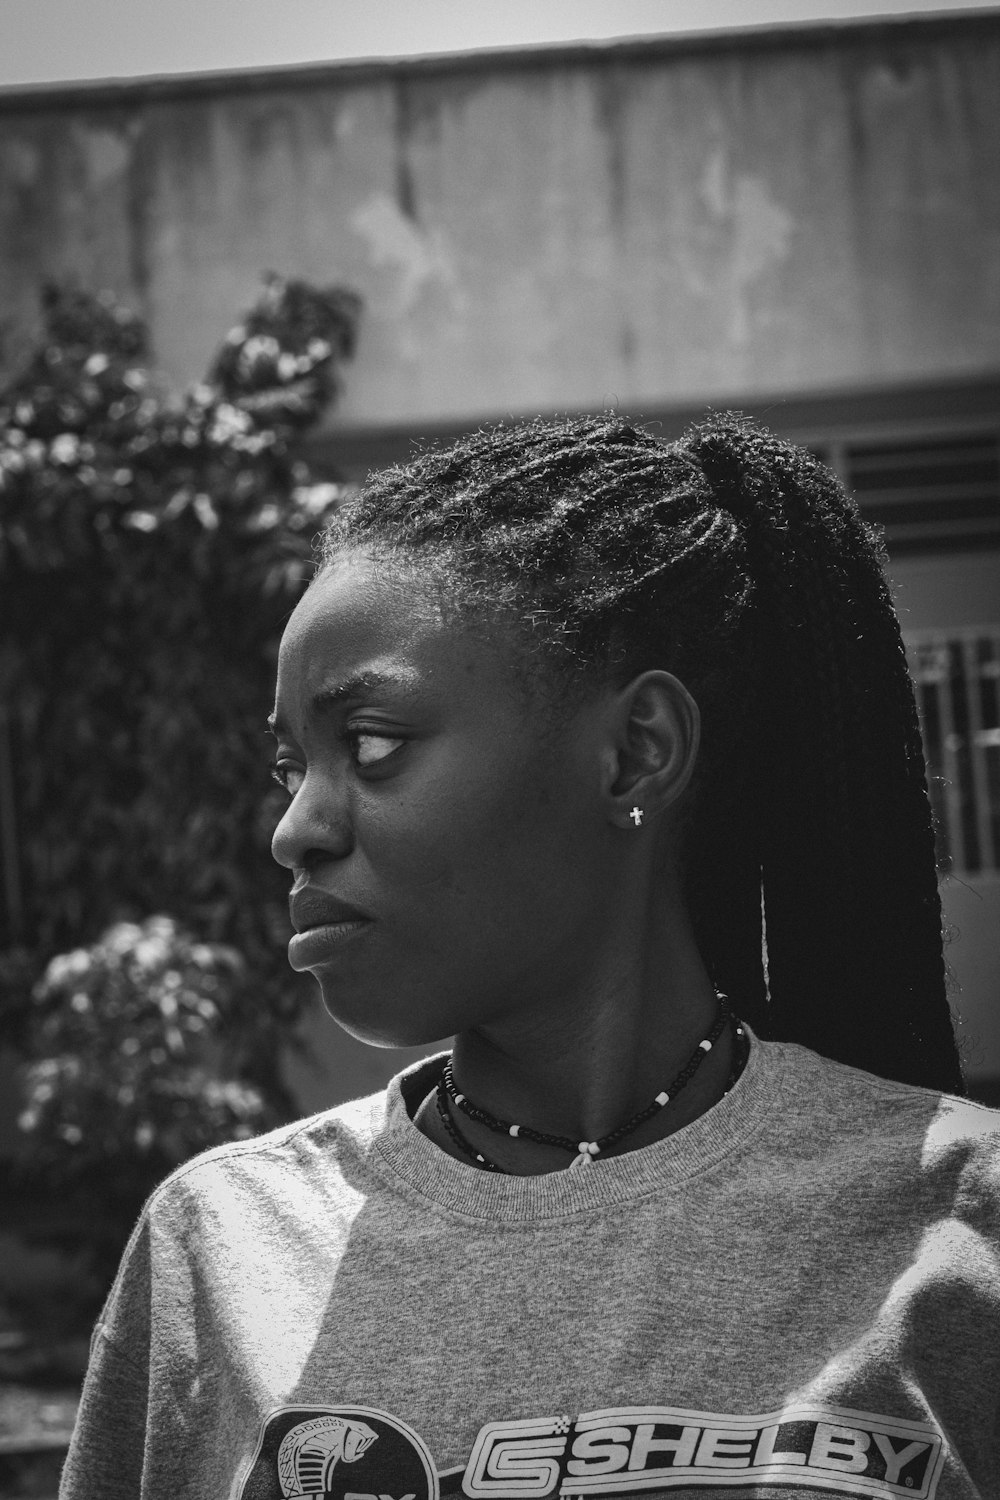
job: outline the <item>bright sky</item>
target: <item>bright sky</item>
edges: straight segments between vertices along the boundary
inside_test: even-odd
[[[1000,9],[992,0],[815,0],[0,0],[0,84],[17,85],[64,80],[240,68],[363,57],[388,56],[735,27],[774,23],[803,23],[855,16]]]

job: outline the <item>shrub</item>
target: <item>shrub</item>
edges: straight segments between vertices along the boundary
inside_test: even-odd
[[[223,1021],[233,980],[242,970],[242,956],[226,945],[197,942],[168,917],[156,916],[139,923],[115,923],[94,945],[53,957],[33,992],[32,1049],[36,1057],[26,1069],[26,1104],[18,1124],[32,1139],[34,1161],[54,1184],[72,1187],[84,1181],[104,1199],[136,1208],[163,1174],[196,1152],[222,1140],[246,1138],[273,1121],[260,1091],[228,1075]]]
[[[26,369],[0,397],[0,588],[6,619],[0,662],[0,813],[4,901],[0,913],[0,1027],[30,1060],[31,1139],[74,1147],[73,1159],[111,1150],[110,1098],[135,1152],[150,1130],[162,1161],[291,1109],[280,1075],[280,1057],[309,990],[287,968],[286,880],[267,849],[282,800],[268,778],[264,720],[270,707],[277,639],[308,575],[312,536],[345,492],[334,476],[314,473],[296,443],[334,397],[353,344],[360,305],[351,293],[270,278],[259,304],[226,339],[205,381],[176,399],[165,393],[147,364],[147,334],[140,320],[112,298],[50,288],[44,299],[45,339]],[[188,954],[145,978],[136,955],[161,938],[171,951]],[[227,1081],[218,1082],[211,1048],[193,1060],[198,1016],[226,1055]],[[128,1099],[130,1067],[151,1093],[149,1119]],[[75,965],[93,980],[70,989]]]

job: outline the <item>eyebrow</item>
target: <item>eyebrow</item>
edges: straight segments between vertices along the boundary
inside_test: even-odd
[[[375,670],[367,670],[355,674],[332,686],[323,688],[311,697],[310,706],[314,713],[320,714],[345,701],[371,694],[383,689],[408,690],[414,686],[416,673],[388,673]],[[267,727],[273,734],[284,733],[287,728],[274,711],[267,719]]]

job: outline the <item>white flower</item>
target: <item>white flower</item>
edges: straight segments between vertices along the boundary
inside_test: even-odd
[[[219,526],[219,517],[208,494],[199,493],[194,496],[193,507],[204,528],[211,531]]]
[[[279,508],[272,503],[266,503],[261,506],[254,519],[254,524],[257,530],[271,529],[278,525],[281,518]]]
[[[237,430],[245,432],[251,425],[251,420],[247,412],[240,408],[229,403],[220,403],[217,409],[217,420],[223,420]]]
[[[68,980],[77,980],[91,969],[91,956],[87,949],[80,948],[70,952],[57,955],[49,962],[44,975],[44,985],[54,987],[61,986]]]
[[[190,490],[182,487],[174,493],[165,506],[163,512],[164,519],[173,520],[187,509],[191,502],[192,496]]]
[[[142,935],[142,930],[138,924],[130,922],[122,922],[116,924],[105,933],[101,946],[119,955],[129,952]]]
[[[108,357],[104,353],[96,352],[89,357],[84,366],[85,373],[92,376],[98,375],[104,372],[109,366],[110,362]]]
[[[265,359],[276,359],[280,353],[280,346],[274,337],[262,335],[257,335],[248,339],[242,351],[242,357],[249,363]]]
[[[161,991],[158,997],[159,1008],[162,1016],[167,1019],[173,1019],[178,1014],[178,1007],[176,996],[171,993],[165,993]],[[169,975],[165,977],[169,979]]]
[[[331,483],[318,483],[313,485],[296,487],[293,492],[293,497],[297,505],[309,516],[319,516],[329,507],[343,498],[346,487]]]
[[[251,424],[248,414],[228,403],[220,403],[215,412],[215,419],[209,434],[210,441],[222,444],[230,441],[247,430]]]
[[[147,936],[139,940],[135,945],[132,952],[132,958],[141,969],[153,970],[160,966],[167,958],[167,945],[159,936]]]
[[[68,465],[76,462],[79,456],[80,440],[74,433],[61,433],[52,440],[49,451],[52,459],[57,463]]]
[[[283,380],[292,380],[299,371],[299,362],[295,355],[285,352],[280,355],[277,362],[278,376]]]

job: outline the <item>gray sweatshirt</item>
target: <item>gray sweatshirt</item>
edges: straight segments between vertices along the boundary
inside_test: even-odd
[[[411,1115],[440,1072],[441,1058],[418,1064],[378,1095],[197,1158],[171,1175],[145,1208],[96,1331],[81,1412],[62,1481],[61,1500],[290,1500],[294,1497],[504,1500],[583,1496],[813,1496],[1000,1497],[1000,1113],[841,1067],[796,1046],[753,1042],[747,1067],[733,1091],[694,1123],[657,1144],[576,1169],[527,1178],[487,1173],[448,1156],[416,1130]]]

